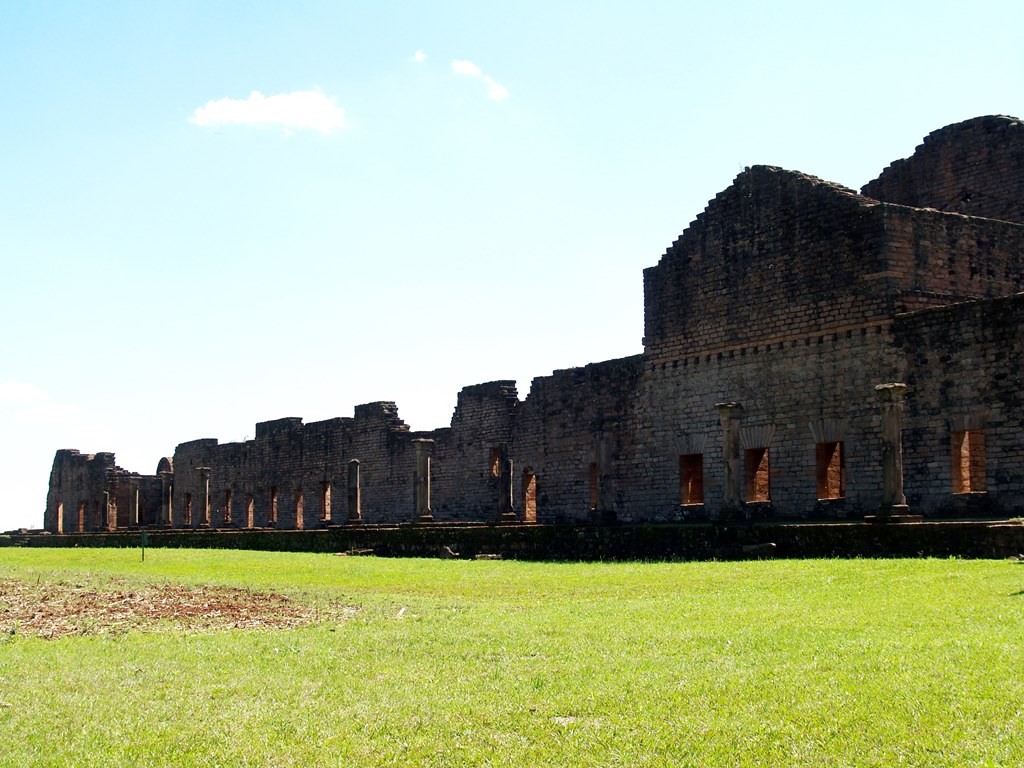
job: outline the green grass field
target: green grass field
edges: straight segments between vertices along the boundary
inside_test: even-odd
[[[0,627],[0,765],[153,766],[173,765],[686,766],[1012,766],[1024,764],[1024,565],[1002,561],[918,560],[795,561],[657,564],[549,564],[483,561],[408,560],[226,551],[149,550],[143,564],[137,550],[0,549],[0,579],[38,590],[52,581],[121,593],[155,583],[240,587],[286,595],[313,611],[313,623],[294,629],[197,629],[159,622],[137,630],[84,623],[78,635],[41,640],[15,624]]]

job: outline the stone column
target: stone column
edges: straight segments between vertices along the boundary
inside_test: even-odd
[[[498,447],[498,501],[497,518],[498,522],[517,522],[517,516],[514,508],[513,485],[513,463],[509,453],[508,443],[501,443]]]
[[[160,523],[165,527],[172,527],[172,505],[173,483],[173,473],[166,471],[160,471],[161,483],[161,518]]]
[[[902,408],[908,385],[901,383],[890,383],[876,386],[875,391],[882,408],[882,445],[883,487],[878,516],[881,520],[896,515],[906,515],[909,511],[903,487],[902,442],[901,436],[902,426]]]
[[[200,489],[202,504],[201,520],[198,527],[207,528],[211,527],[210,481],[211,467],[197,467],[195,471],[199,474],[200,482]]]
[[[430,523],[434,521],[430,507],[430,457],[435,441],[423,438],[411,440],[415,453],[414,486],[415,516],[416,522]]]
[[[358,524],[362,522],[361,511],[360,463],[358,459],[353,459],[348,462],[347,489],[347,522],[350,524]]]
[[[724,496],[719,515],[719,521],[728,522],[743,519],[742,492],[742,481],[740,455],[740,427],[743,409],[738,402],[717,403],[715,407],[718,412],[723,433]]]

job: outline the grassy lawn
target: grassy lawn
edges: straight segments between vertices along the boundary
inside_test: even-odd
[[[236,587],[288,596],[313,618],[297,628],[213,628],[161,622],[134,629],[85,623],[78,634],[44,640],[16,626],[0,626],[0,765],[224,765],[636,766],[691,765],[1011,766],[1024,764],[1024,565],[1002,561],[892,560],[652,564],[552,564],[482,561],[401,560],[229,551],[148,550],[143,564],[137,550],[0,549],[0,580],[39,590],[52,581],[117,595],[154,585]]]

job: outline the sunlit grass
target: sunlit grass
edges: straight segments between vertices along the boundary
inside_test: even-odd
[[[1015,765],[1024,763],[1024,566],[1005,562],[944,560],[832,561],[654,564],[560,564],[380,559],[249,552],[150,550],[143,564],[137,550],[54,550],[0,549],[0,578],[122,584],[156,581],[233,586],[280,592],[305,602],[355,606],[355,616],[294,630],[96,634],[52,640],[0,634],[0,712],[0,765],[808,765]]]

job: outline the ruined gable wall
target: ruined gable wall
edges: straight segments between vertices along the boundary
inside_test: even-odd
[[[984,116],[945,127],[929,134],[910,158],[895,161],[876,179],[863,187],[862,194],[876,199],[908,206],[958,212],[966,215],[1024,223],[1024,125],[1016,118],[1001,116]]]
[[[529,395],[518,408],[513,433],[513,456],[516,468],[513,484],[517,510],[521,517],[524,509],[523,473],[529,471],[536,479],[537,522],[546,523],[592,520],[595,516],[591,511],[590,464],[597,464],[603,512],[617,512],[626,491],[623,482],[627,477],[622,470],[633,454],[632,405],[636,397],[638,382],[643,369],[643,358],[638,355],[556,372],[533,380]]]
[[[906,415],[904,425],[905,489],[913,512],[970,515],[974,504],[982,501],[1011,515],[1024,515],[1024,376],[1020,365],[1024,355],[1024,294],[986,301],[971,302],[898,316],[895,325],[896,340],[908,360]],[[978,428],[984,432],[986,492],[983,497],[954,496],[952,482],[953,453],[951,439],[953,431]]]
[[[761,166],[747,170],[719,195],[671,247],[656,266],[645,270],[645,353],[652,362],[672,361],[697,352],[738,349],[760,341],[799,338],[820,330],[832,332],[890,315],[890,297],[873,276],[888,269],[883,252],[884,230],[881,206],[841,187],[797,173]]]

